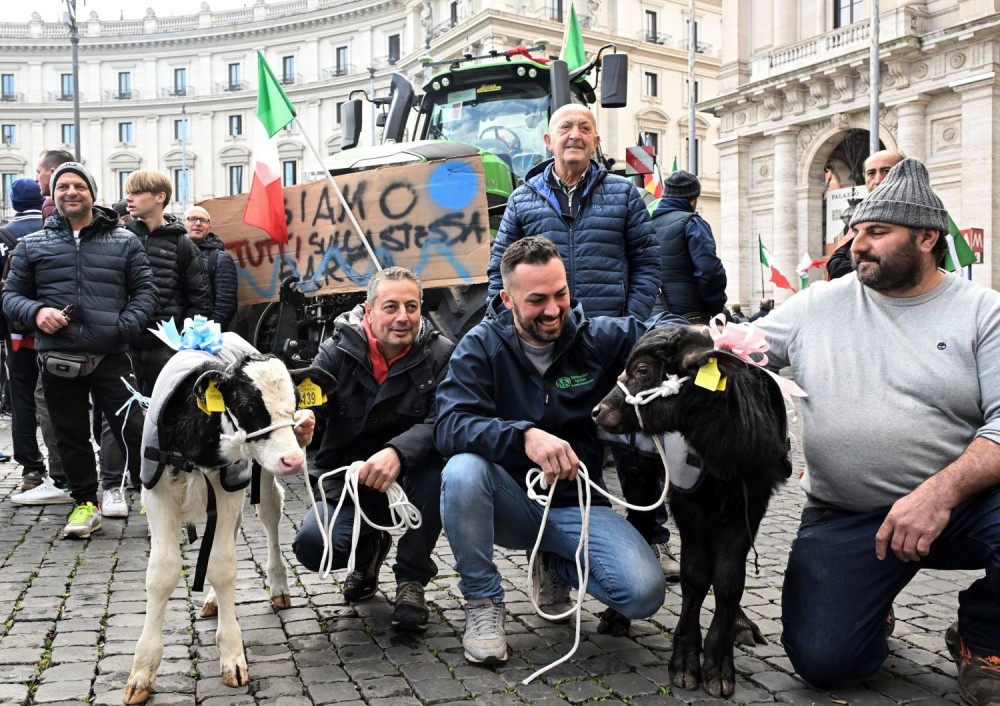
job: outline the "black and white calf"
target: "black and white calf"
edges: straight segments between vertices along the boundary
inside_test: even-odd
[[[259,355],[244,339],[226,332],[223,349],[216,357],[200,351],[181,351],[174,355],[157,380],[144,426],[143,445],[142,497],[149,525],[151,546],[146,578],[147,612],[123,699],[126,704],[144,703],[153,691],[163,651],[162,626],[167,601],[181,575],[180,531],[185,522],[206,518],[206,508],[215,505],[215,532],[207,528],[202,543],[211,543],[211,561],[199,560],[198,574],[202,571],[213,589],[206,602],[217,601],[218,625],[216,636],[223,682],[232,687],[248,684],[249,679],[241,634],[236,618],[234,596],[236,573],[235,539],[241,523],[245,492],[254,462],[262,468],[258,512],[268,538],[267,581],[273,604],[279,608],[290,606],[287,572],[278,547],[278,528],[284,496],[276,477],[301,473],[307,460],[293,428],[298,398],[296,385],[307,377],[330,393],[335,383],[327,373],[313,368],[290,372],[278,358]]]
[[[648,434],[679,432],[699,461],[702,473],[682,492],[672,483],[669,506],[680,533],[682,553],[681,568],[682,608],[675,632],[669,669],[673,685],[692,690],[701,683],[715,697],[732,695],[735,685],[733,642],[745,581],[747,556],[772,494],[790,475],[786,413],[781,391],[766,371],[731,354],[716,350],[709,334],[684,326],[652,329],[637,342],[629,357],[624,380],[604,398],[593,413],[597,424],[612,434],[642,431]],[[704,663],[699,618],[701,606],[710,587],[714,587],[716,611],[704,642]],[[698,377],[704,367],[708,372]]]

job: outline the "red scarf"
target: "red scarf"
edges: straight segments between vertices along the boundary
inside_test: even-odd
[[[368,316],[364,314],[363,318],[365,331],[368,343],[368,352],[373,374],[379,386],[385,381],[389,374],[389,370],[394,363],[405,356],[412,349],[412,344],[404,349],[391,360],[387,361],[382,351],[378,340],[373,334]]]

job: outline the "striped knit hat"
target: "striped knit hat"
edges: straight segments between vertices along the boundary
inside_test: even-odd
[[[855,209],[851,217],[849,226],[853,228],[857,223],[876,222],[887,223],[917,228],[935,229],[942,233],[948,232],[947,213],[941,200],[931,189],[927,169],[923,163],[913,158],[905,158],[894,166],[885,178]]]

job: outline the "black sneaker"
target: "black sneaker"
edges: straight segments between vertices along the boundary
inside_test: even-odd
[[[371,563],[363,570],[355,570],[348,575],[343,584],[343,597],[350,602],[362,602],[371,598],[376,592],[379,572],[391,547],[391,536],[388,532],[380,531],[377,543],[376,553]]]
[[[23,473],[22,478],[21,492],[28,491],[40,486],[43,480],[44,474],[38,471],[27,471]]]
[[[397,584],[395,606],[392,617],[392,627],[402,630],[422,632],[427,629],[429,618],[429,611],[426,603],[424,588],[421,584],[415,581],[408,581]]]
[[[959,688],[962,700],[971,706],[1000,706],[1000,655],[974,655],[963,641],[958,630],[958,621],[955,621],[947,630],[945,634],[946,645],[957,667]]]

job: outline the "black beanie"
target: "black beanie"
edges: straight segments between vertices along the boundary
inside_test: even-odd
[[[690,201],[699,198],[701,191],[701,184],[697,177],[693,174],[684,170],[679,170],[670,174],[668,178],[665,180],[663,193],[664,197],[671,198],[678,198]]]

